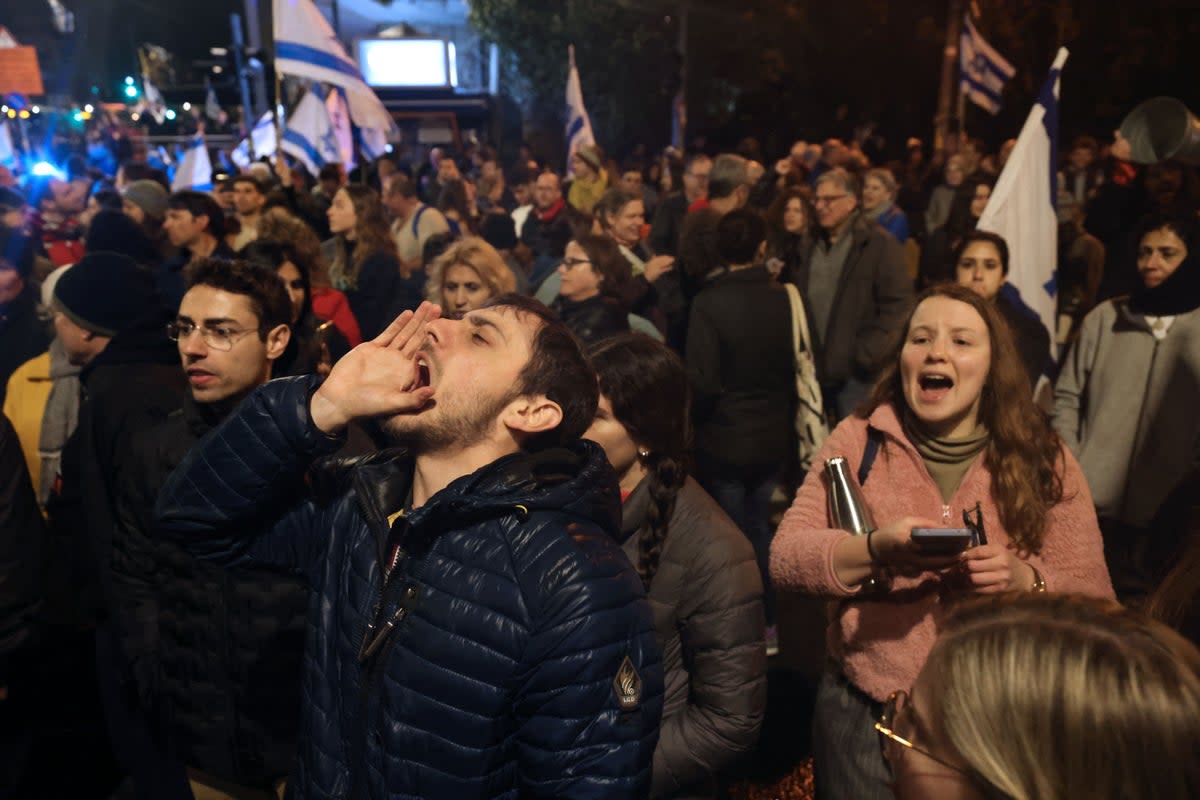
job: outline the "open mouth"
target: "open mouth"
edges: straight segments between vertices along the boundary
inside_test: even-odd
[[[413,391],[430,385],[430,369],[427,361],[423,357],[417,359],[417,374],[409,391]]]
[[[929,373],[919,376],[918,383],[922,400],[934,402],[945,396],[954,386],[954,380],[946,375]]]

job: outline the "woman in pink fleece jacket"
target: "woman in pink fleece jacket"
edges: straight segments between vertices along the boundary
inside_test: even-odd
[[[832,600],[827,642],[831,661],[819,688],[814,723],[814,755],[818,797],[891,798],[887,774],[873,724],[890,692],[911,687],[938,634],[938,623],[952,604],[973,594],[1014,591],[1052,591],[1113,597],[1092,500],[1079,466],[1034,405],[1006,321],[985,301],[964,287],[940,285],[920,295],[866,408],[868,412],[845,419],[830,435],[779,528],[772,547],[771,576],[779,588],[826,596]],[[867,536],[852,536],[831,526],[822,464],[841,455],[856,474],[872,437],[879,445],[862,490],[879,528]],[[910,538],[913,527],[960,527],[963,510],[974,511],[978,503],[989,543],[949,557],[921,555]],[[863,584],[873,575],[884,588],[863,592]]]

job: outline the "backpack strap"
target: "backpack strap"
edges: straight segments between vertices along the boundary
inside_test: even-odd
[[[860,487],[864,485],[868,477],[883,440],[883,433],[874,427],[868,426],[867,430],[868,438],[864,450],[857,476]]]
[[[418,227],[422,215],[429,207],[428,205],[422,204],[418,209],[413,219],[412,226],[412,231],[414,238],[419,239]]]

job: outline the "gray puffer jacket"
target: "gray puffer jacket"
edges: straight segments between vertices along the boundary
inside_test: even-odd
[[[716,772],[756,744],[766,705],[766,656],[763,638],[765,622],[762,600],[762,585],[752,545],[716,503],[694,480],[689,477],[678,494],[657,570],[648,591],[658,642],[662,650],[665,692],[660,738],[654,753],[651,798],[712,798],[716,796]],[[648,516],[652,503],[648,480],[643,480],[623,505],[622,546],[633,564],[638,564],[640,542],[649,532]]]

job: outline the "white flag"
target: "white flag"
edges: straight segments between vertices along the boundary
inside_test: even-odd
[[[1065,48],[1060,48],[1046,82],[1021,131],[1014,149],[999,178],[977,226],[979,230],[991,231],[1004,237],[1011,253],[1005,293],[1019,307],[1023,306],[1034,314],[1052,334],[1055,330],[1057,243],[1057,143],[1059,116],[1059,76],[1069,53]]]
[[[186,190],[209,191],[213,188],[212,177],[212,165],[205,140],[203,134],[197,134],[189,143],[182,159],[176,169],[171,186],[172,192]]]
[[[574,51],[571,47],[569,60],[570,64],[566,88],[567,117],[566,134],[569,173],[572,157],[579,148],[588,145],[594,145],[595,141],[589,117],[584,103],[579,75],[574,59]]]
[[[254,159],[275,155],[277,148],[276,135],[273,116],[269,111],[257,122],[251,134],[254,152]],[[251,164],[250,149],[250,141],[244,140],[231,152],[231,158],[236,165],[242,169],[246,168]]]
[[[11,135],[7,122],[0,122],[0,164],[9,165],[16,161],[16,154]]]
[[[318,175],[320,169],[324,164],[339,162],[341,158],[335,133],[325,103],[317,91],[310,89],[290,115],[280,148],[286,153],[299,160],[314,177]]]
[[[364,79],[357,65],[347,54],[327,21],[311,0],[274,0],[275,69],[279,72],[339,86],[345,90],[351,117],[355,125],[391,134],[396,130],[394,120]]]
[[[1015,75],[1015,68],[988,43],[982,37],[967,16],[964,20],[960,43],[960,87],[968,98],[994,115],[999,112],[1001,105],[1001,94],[1005,84]]]

